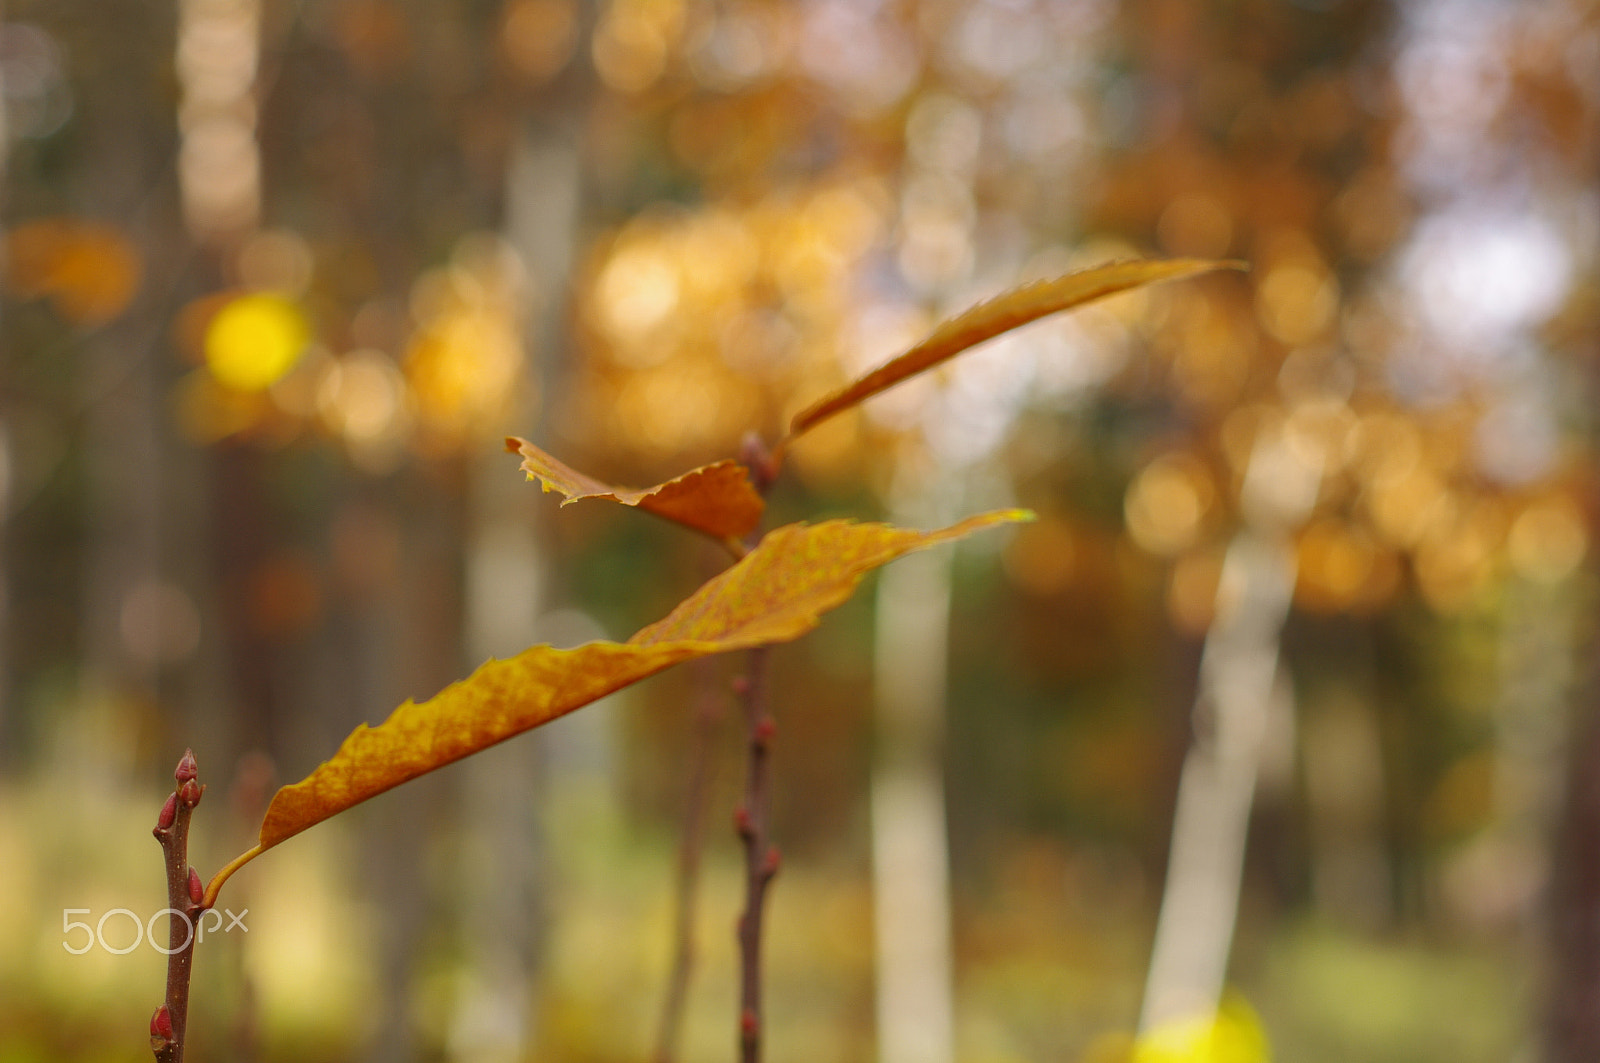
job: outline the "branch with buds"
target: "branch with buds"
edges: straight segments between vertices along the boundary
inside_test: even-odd
[[[186,1022],[197,918],[205,910],[203,885],[196,870],[187,862],[188,830],[192,813],[204,794],[205,786],[197,781],[198,769],[192,750],[187,750],[173,773],[178,786],[162,806],[153,835],[162,846],[168,888],[169,952],[165,1001],[155,1010],[150,1027],[150,1046],[158,1063],[182,1063],[186,1039]]]

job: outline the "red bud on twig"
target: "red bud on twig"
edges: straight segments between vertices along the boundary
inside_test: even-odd
[[[753,833],[753,826],[749,809],[741,805],[734,812],[734,823],[736,831],[741,837],[750,837]]]
[[[189,869],[188,891],[191,900],[197,907],[202,903],[204,892],[201,880],[195,868],[192,865]]]
[[[765,716],[755,726],[752,737],[754,742],[763,747],[767,746],[775,736],[776,730],[776,722],[771,716]]]
[[[153,1041],[158,1038],[169,1042],[175,1034],[167,1004],[162,1004],[155,1011],[151,1019],[150,1032]]]
[[[158,817],[157,831],[169,829],[173,824],[176,814],[178,795],[175,791],[167,797]]]
[[[760,871],[764,878],[769,879],[777,873],[781,863],[781,855],[779,849],[774,846],[768,848],[762,863]]]
[[[185,807],[192,809],[197,806],[201,799],[205,786],[196,783],[192,778],[182,783],[178,791],[178,797]]]
[[[180,784],[195,779],[198,774],[197,763],[191,748],[187,749],[177,766],[174,773],[174,777]]]

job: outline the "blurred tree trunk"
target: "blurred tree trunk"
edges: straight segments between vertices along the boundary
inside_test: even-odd
[[[473,959],[474,978],[458,998],[449,1047],[453,1057],[493,1063],[523,1060],[537,1043],[539,977],[545,950],[549,877],[539,795],[545,787],[546,742],[543,732],[474,760],[467,770],[464,818],[473,827],[467,841],[480,867],[479,888],[468,887],[462,896],[465,945]],[[569,288],[585,208],[583,143],[596,87],[592,71],[573,48],[564,58],[551,58],[550,82],[505,104],[511,132],[502,190],[501,233],[525,270],[521,300],[524,362],[503,430],[542,438],[567,359]],[[489,656],[509,656],[539,640],[539,619],[549,609],[551,569],[541,528],[550,511],[495,439],[488,439],[473,463],[472,525],[467,546],[466,642],[473,667]],[[583,42],[595,18],[588,3],[577,5],[572,40]]]
[[[871,780],[871,809],[878,1058],[884,1063],[949,1063],[954,1057],[950,877],[944,772],[944,741],[953,548],[946,547],[917,553],[887,568],[880,577],[877,598],[874,688],[877,723],[877,749]],[[903,462],[891,507],[890,522],[907,527],[936,527],[946,523],[953,508],[946,477],[906,471]]]
[[[467,946],[474,957],[472,986],[459,999],[451,1048],[459,1058],[491,1063],[524,1059],[535,1041],[537,979],[544,948],[546,873],[540,815],[544,743],[542,734],[475,758],[467,770],[464,818],[470,824],[480,886],[463,897]],[[581,157],[578,143],[587,108],[582,102],[559,97],[537,117],[525,119],[508,164],[504,232],[527,270],[525,346],[530,360],[511,417],[516,432],[533,436],[543,432],[545,399],[559,374],[568,337],[564,326],[569,280],[581,212]],[[473,666],[488,657],[513,655],[537,640],[539,616],[546,610],[547,559],[540,536],[541,492],[530,490],[514,459],[491,445],[474,461],[471,541],[468,545],[467,642]]]
[[[1600,689],[1591,654],[1587,673],[1574,678],[1571,717],[1565,726],[1564,787],[1547,779],[1555,821],[1549,833],[1551,870],[1545,906],[1547,961],[1545,965],[1545,1020],[1542,1049],[1546,1063],[1574,1063],[1600,1058]],[[1590,522],[1592,558],[1595,521]]]
[[[1369,670],[1350,666],[1337,678],[1319,685],[1303,706],[1299,743],[1306,808],[1312,898],[1317,910],[1334,923],[1371,933],[1388,925],[1394,914],[1394,872],[1384,843],[1385,809],[1388,801],[1379,718]]]
[[[1218,618],[1207,635],[1201,662],[1200,688],[1193,714],[1194,739],[1182,767],[1173,824],[1170,855],[1139,1027],[1144,1033],[1172,1022],[1214,1014],[1220,1002],[1237,914],[1247,836],[1263,742],[1276,699],[1290,699],[1288,680],[1280,674],[1279,643],[1293,585],[1293,560],[1284,543],[1243,531],[1229,548],[1218,593]]]
[[[0,773],[8,767],[8,751],[15,748],[15,724],[12,718],[13,647],[11,637],[10,525],[15,491],[16,468],[9,402],[0,399]],[[5,208],[10,142],[13,134],[6,107],[4,71],[0,69],[0,209]],[[0,303],[0,336],[4,336],[9,308]],[[0,279],[8,273],[9,265],[4,248],[0,248]],[[0,21],[4,16],[4,5],[0,3]]]
[[[365,660],[357,660],[366,680],[358,685],[362,719],[380,722],[405,698],[425,699],[460,677],[463,621],[462,546],[465,535],[466,467],[461,461],[442,461],[424,482],[407,484],[416,490],[403,509],[406,519],[399,533],[398,579],[371,606],[359,636]],[[453,790],[459,781],[442,772],[402,787],[372,805],[372,828],[364,833],[361,887],[382,913],[377,961],[380,991],[373,1005],[373,1025],[379,1033],[366,1054],[375,1063],[393,1063],[422,1056],[422,1043],[414,1006],[416,978],[426,958],[422,946],[425,930],[438,922],[446,896],[453,898],[465,874],[436,882],[426,874],[428,850],[460,829],[461,803]]]
[[[1545,894],[1547,962],[1545,966],[1546,1013],[1542,1049],[1546,1063],[1569,1063],[1600,1058],[1600,696],[1600,674],[1591,651],[1586,669],[1571,677],[1570,716],[1565,722],[1565,783],[1551,795],[1556,817],[1550,833],[1550,879]],[[1600,527],[1600,487],[1593,479],[1600,450],[1591,413],[1587,426],[1588,495],[1587,500],[1588,561],[1581,571],[1591,585],[1595,571],[1597,531]],[[1597,319],[1592,310],[1586,317],[1588,342],[1577,350],[1591,358],[1583,381],[1587,408],[1600,393],[1600,361],[1595,360]],[[1592,193],[1596,179],[1592,154],[1585,155],[1590,164],[1584,175]],[[1593,646],[1600,646],[1591,621],[1588,636]],[[1581,646],[1584,638],[1576,636],[1573,644]]]
[[[1591,684],[1584,719],[1575,732],[1569,751],[1569,784],[1554,842],[1554,873],[1549,910],[1551,960],[1548,984],[1548,1021],[1543,1057],[1551,1063],[1574,1063],[1600,1058],[1600,845],[1595,844],[1600,835],[1600,711],[1595,710],[1595,693]]]
[[[1230,543],[1216,595],[1216,615],[1204,641],[1194,713],[1192,743],[1181,770],[1169,860],[1139,1024],[1141,1034],[1176,1021],[1214,1016],[1220,1002],[1237,914],[1247,835],[1264,740],[1275,701],[1293,699],[1287,680],[1280,673],[1280,645],[1297,575],[1291,531],[1315,499],[1322,472],[1294,454],[1281,434],[1263,433],[1251,456],[1241,494],[1245,521]]]
[[[111,738],[137,723],[153,719],[164,652],[161,609],[141,617],[138,600],[160,599],[166,559],[174,554],[173,537],[187,534],[167,509],[172,486],[164,472],[173,467],[167,424],[167,380],[163,328],[168,291],[157,263],[182,261],[165,169],[171,152],[171,114],[153,100],[118,83],[85,90],[79,102],[88,145],[83,171],[91,176],[74,192],[72,208],[84,217],[109,220],[147,256],[143,288],[127,310],[102,327],[81,324],[80,395],[87,489],[84,514],[87,531],[83,595],[83,685],[90,701],[117,715],[95,720],[95,733],[107,736],[104,751],[123,766],[135,747]],[[110,5],[74,44],[93,55],[132,49],[149,58],[170,55],[172,24],[125,5]],[[141,720],[122,715],[132,705]]]

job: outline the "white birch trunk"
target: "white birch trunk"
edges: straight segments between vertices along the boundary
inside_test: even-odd
[[[950,1063],[954,1056],[949,865],[942,753],[946,694],[951,551],[948,547],[914,554],[883,570],[877,596],[875,695],[880,749],[871,780],[871,802],[878,1055],[879,1063]],[[925,496],[894,507],[896,524],[922,526],[940,524],[939,505]]]
[[[1291,530],[1314,503],[1322,469],[1291,449],[1281,434],[1268,432],[1255,444],[1242,493],[1245,522],[1229,546],[1217,592],[1216,614],[1205,641],[1193,720],[1194,738],[1182,766],[1167,873],[1139,1025],[1141,1035],[1173,1022],[1213,1016],[1220,1002],[1236,922],[1247,832],[1265,736],[1276,698],[1290,698],[1287,681],[1280,681],[1279,644],[1297,576]]]

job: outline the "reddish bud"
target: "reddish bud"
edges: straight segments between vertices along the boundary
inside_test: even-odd
[[[197,806],[205,789],[203,785],[197,783],[191,778],[181,784],[177,796],[184,806],[191,809]]]
[[[175,769],[174,777],[180,784],[195,779],[198,774],[197,763],[192,750],[187,750]]]
[[[177,806],[178,795],[175,791],[167,797],[158,817],[157,831],[170,828],[174,824]]]
[[[760,465],[768,460],[770,452],[758,433],[749,430],[741,439],[738,452],[739,460],[748,466],[756,466]]]
[[[781,854],[776,846],[768,848],[760,870],[763,878],[770,878],[776,874],[781,864]]]
[[[765,716],[758,721],[753,730],[753,742],[765,747],[773,738],[776,732],[776,722],[771,716]]]
[[[753,1009],[745,1008],[741,1014],[740,1022],[741,1034],[747,1040],[754,1040],[759,1034],[760,1022]]]
[[[201,904],[204,896],[204,892],[201,880],[196,870],[192,866],[189,868],[188,891],[191,901],[197,906]]]
[[[742,697],[746,696],[750,690],[750,683],[747,677],[743,676],[737,676],[731,680],[731,688],[735,695]]]
[[[167,1004],[162,1004],[155,1011],[151,1019],[150,1032],[152,1039],[160,1038],[169,1041],[174,1038],[174,1030]]]
[[[754,832],[750,813],[747,807],[741,806],[734,811],[734,826],[740,836],[749,836]]]

